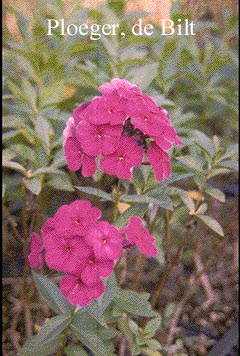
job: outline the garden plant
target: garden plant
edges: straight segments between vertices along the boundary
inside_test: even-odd
[[[225,195],[219,182],[225,182],[237,172],[237,80],[236,16],[226,11],[222,14],[224,26],[220,29],[216,22],[209,20],[198,20],[195,37],[160,36],[160,29],[156,26],[153,36],[133,36],[130,29],[132,24],[148,15],[140,12],[124,12],[124,1],[108,1],[94,10],[83,7],[78,0],[66,5],[62,0],[45,0],[35,4],[30,17],[16,7],[6,6],[5,15],[15,17],[16,27],[14,34],[7,26],[4,32],[5,52],[4,56],[3,181],[3,253],[12,248],[20,283],[10,286],[13,320],[7,320],[7,355],[32,356],[64,355],[95,356],[175,356],[200,355],[200,353],[188,353],[183,340],[175,337],[183,307],[191,299],[201,286],[205,294],[204,307],[208,308],[217,301],[207,270],[214,259],[214,248],[221,249],[224,243],[225,232],[213,209],[219,203],[224,212]],[[106,36],[98,40],[61,34],[53,29],[53,36],[47,36],[47,18],[64,19],[66,23],[91,21],[95,23],[118,23],[126,33],[126,37]],[[174,273],[185,274],[181,267],[185,260],[194,267],[185,280],[180,302],[166,301],[165,289],[174,289],[174,282],[169,284]],[[143,276],[151,265],[158,269],[157,276],[147,290],[142,289]],[[190,18],[194,14],[183,12],[180,2],[175,2],[172,8],[172,18]],[[201,254],[207,234],[211,236],[212,244],[204,261]],[[4,319],[9,311],[4,309]]]

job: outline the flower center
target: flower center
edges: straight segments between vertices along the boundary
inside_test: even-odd
[[[72,251],[71,247],[69,246],[66,247],[66,252],[70,254]]]
[[[144,119],[145,123],[146,122],[148,121],[148,117],[145,116]]]
[[[111,114],[113,113],[113,109],[108,109],[108,113]]]
[[[95,259],[94,258],[90,258],[89,260],[89,264],[92,265],[95,263]]]
[[[83,282],[79,279],[78,281],[77,279],[76,285],[81,286],[83,285]]]
[[[76,218],[75,221],[75,222],[78,226],[79,224],[80,226],[81,220],[80,218]]]
[[[119,161],[121,161],[125,158],[123,156],[119,156]]]
[[[102,239],[103,244],[106,244],[108,240],[106,236],[105,235]]]

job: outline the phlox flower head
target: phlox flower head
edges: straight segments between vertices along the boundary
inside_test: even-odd
[[[69,169],[75,171],[81,169],[83,177],[89,177],[93,175],[97,168],[97,163],[100,157],[100,169],[105,173],[116,176],[122,179],[131,179],[134,167],[139,166],[148,159],[153,168],[156,180],[161,180],[169,176],[167,174],[159,174],[160,171],[164,172],[166,167],[161,167],[162,161],[157,161],[157,149],[155,149],[155,145],[168,155],[167,151],[174,145],[181,146],[182,142],[178,136],[172,124],[167,111],[163,108],[159,107],[151,97],[143,93],[139,87],[131,83],[125,79],[114,78],[111,82],[102,84],[98,89],[103,96],[96,96],[90,101],[73,110],[72,117],[68,120],[64,133],[64,141],[63,146],[65,155]]]
[[[139,217],[135,216],[132,216],[129,220],[129,221],[128,225],[124,228],[122,230],[126,237],[129,242],[137,246],[140,252],[142,252],[145,256],[150,257],[156,257],[158,253],[158,251],[154,244],[155,240],[153,236],[151,236],[149,232],[144,228],[142,221]]]
[[[69,204],[62,205],[57,211],[53,217],[48,218],[41,228],[41,238],[37,233],[32,233],[31,247],[31,251],[29,255],[29,261],[30,267],[34,268],[43,266],[43,251],[46,264],[49,268],[66,274],[61,281],[60,287],[63,293],[72,305],[76,305],[85,306],[104,293],[104,285],[102,279],[108,277],[113,272],[115,260],[121,257],[122,253],[123,237],[117,228],[105,221],[98,221],[101,216],[101,211],[86,200],[77,200]]]

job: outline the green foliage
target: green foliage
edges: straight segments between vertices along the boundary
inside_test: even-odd
[[[198,23],[196,36],[160,36],[160,29],[156,27],[153,36],[132,36],[130,25],[147,14],[139,12],[124,13],[125,1],[108,1],[108,5],[102,4],[95,10],[84,9],[79,1],[73,1],[67,6],[60,0],[42,0],[37,3],[29,19],[21,11],[10,7],[6,10],[15,16],[19,38],[4,28],[5,59],[4,68],[3,102],[4,106],[3,131],[4,203],[22,200],[22,192],[25,188],[30,200],[44,207],[50,201],[54,201],[70,193],[71,198],[83,193],[97,198],[97,205],[103,203],[116,210],[119,203],[128,203],[129,207],[123,212],[114,214],[115,226],[124,227],[133,214],[145,219],[146,224],[152,224],[152,233],[160,250],[158,261],[165,264],[164,249],[161,242],[167,226],[170,225],[178,237],[189,218],[197,221],[201,228],[203,224],[222,237],[224,233],[220,224],[211,215],[209,200],[215,199],[224,204],[225,195],[215,183],[217,178],[237,170],[238,147],[235,143],[237,135],[237,48],[231,39],[234,34],[237,19],[235,15],[224,14],[224,27],[220,30],[214,23],[206,21]],[[158,103],[168,109],[174,126],[184,142],[184,147],[171,149],[172,178],[157,183],[149,166],[136,167],[130,182],[118,181],[123,189],[114,193],[111,180],[99,172],[82,187],[80,173],[69,174],[62,149],[63,130],[73,108],[97,95],[97,88],[104,82],[109,81],[115,77],[125,78],[138,85]],[[115,351],[112,341],[120,332],[125,336],[133,355],[161,356],[162,347],[154,337],[158,330],[169,326],[169,321],[174,312],[174,304],[168,304],[163,314],[163,321],[158,313],[152,310],[149,300],[150,294],[119,289],[114,273],[105,282],[106,289],[103,296],[84,308],[75,308],[67,302],[57,286],[48,278],[33,272],[33,276],[37,289],[49,306],[57,315],[46,321],[39,332],[24,344],[18,356],[46,356],[58,351],[67,356],[87,356],[89,350],[96,356],[113,356]],[[76,36],[61,36],[56,30],[53,36],[47,36],[47,18],[65,19],[66,23],[93,21],[100,23],[118,23],[120,30],[125,32],[126,36],[108,36],[96,41]],[[175,1],[172,10],[172,18],[184,18]],[[141,328],[141,317],[153,318]],[[47,209],[40,214],[47,215]]]
[[[36,272],[32,271],[32,274],[37,288],[39,292],[43,297],[50,307],[58,314],[67,313],[71,313],[73,309],[73,308],[67,301],[60,291],[56,284],[46,277],[36,273]]]

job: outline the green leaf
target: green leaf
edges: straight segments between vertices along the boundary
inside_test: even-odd
[[[151,339],[147,341],[148,346],[153,349],[157,350],[161,350],[162,348],[162,346],[158,341],[154,339]]]
[[[80,346],[78,345],[69,345],[65,348],[64,353],[67,356],[86,356],[90,355]]]
[[[195,211],[195,205],[193,200],[187,193],[187,192],[180,188],[174,187],[168,187],[167,190],[170,195],[179,195],[179,196],[183,202],[187,207],[188,208],[190,213],[194,213]]]
[[[208,179],[209,179],[215,176],[229,173],[230,172],[229,168],[214,168],[213,171],[212,169],[210,174],[208,174]]]
[[[52,130],[50,125],[48,121],[40,115],[38,115],[35,122],[35,130],[37,135],[39,139],[44,145],[44,146],[48,151],[49,153],[50,139],[50,134]]]
[[[36,177],[28,179],[25,180],[25,182],[26,188],[32,192],[33,194],[38,195],[41,191],[42,187],[42,183],[41,179],[40,179]]]
[[[219,166],[216,167],[227,168],[228,168],[232,170],[238,171],[239,169],[239,165],[238,161],[230,160],[226,161],[224,161],[217,165]]]
[[[221,202],[225,202],[225,194],[220,190],[216,188],[207,188],[206,190],[205,188],[205,193],[211,196]]]
[[[160,327],[162,323],[162,319],[160,315],[159,316],[150,320],[146,325],[144,329],[144,334],[148,334],[147,335],[148,338],[152,338]]]
[[[148,204],[143,204],[141,205],[136,205],[132,206],[129,208],[122,214],[120,216],[115,222],[114,224],[118,227],[121,227],[127,224],[129,219],[132,215],[135,215],[141,217],[142,219],[144,215],[148,208]]]
[[[56,174],[63,174],[63,172],[55,167],[55,166],[51,165],[53,166],[46,167],[42,167],[38,169],[32,173],[32,177],[34,177],[38,175],[47,173]]]
[[[146,195],[157,200],[158,202],[158,204],[157,205],[166,209],[173,210],[173,204],[171,198],[166,194],[167,190],[163,191],[162,189],[157,189],[159,190],[152,190],[147,192]]]
[[[200,213],[200,215],[205,213],[206,212],[208,207],[206,203],[202,203],[204,204],[201,204],[195,213],[197,215],[199,215]]]
[[[190,155],[184,155],[186,156],[176,157],[176,159],[188,167],[197,171],[202,172],[203,172],[203,164],[201,160],[197,159],[197,158]]]
[[[29,340],[23,347],[20,353],[20,356],[35,355],[48,355],[49,351],[45,352],[41,352],[41,350],[45,344],[47,345],[52,342],[55,343],[61,333],[68,327],[71,322],[71,315],[58,315],[48,320],[42,327],[38,334]]]
[[[102,306],[101,299],[96,300],[92,301],[92,303],[86,307],[86,310],[100,325],[105,326],[106,326],[106,323],[103,314],[103,310]]]
[[[154,197],[149,195],[152,193],[153,195],[153,192],[149,192],[148,195],[122,195],[120,199],[122,201],[131,203],[148,204],[155,204],[159,206],[163,207],[167,209],[172,210],[173,208],[171,199],[166,195],[159,193],[159,194],[154,196]]]
[[[194,136],[196,137],[197,143],[202,149],[203,147],[204,152],[212,158],[213,157],[214,157],[215,152],[212,140],[206,135],[202,132],[198,130],[194,130]]]
[[[132,349],[132,345],[133,347],[135,344],[135,336],[130,327],[127,321],[126,321],[121,318],[120,319],[118,322],[119,327],[121,332],[123,333]]]
[[[112,352],[109,352],[107,347],[104,344],[100,337],[87,329],[86,326],[81,324],[81,320],[78,320],[78,318],[77,314],[76,314],[73,319],[73,323],[71,324],[71,328],[76,338],[77,338],[87,347],[93,352],[95,356],[110,356]]]
[[[117,281],[114,273],[112,273],[112,275],[107,279],[105,288],[105,292],[103,296],[102,297],[102,309],[103,311],[106,310],[109,305],[112,301],[116,294],[118,290]]]
[[[146,347],[142,348],[141,347],[141,351],[144,355],[149,356],[163,356],[163,354],[158,351],[155,350],[149,347],[150,348],[144,348]]]
[[[151,83],[157,75],[158,71],[159,64],[157,62],[153,63],[148,63],[139,67],[134,67],[128,71],[126,75],[126,79],[130,80],[133,84],[140,86],[142,90],[145,90]]]
[[[134,184],[137,189],[138,193],[140,193],[144,186],[145,182],[144,176],[142,172],[140,167],[135,167],[134,171],[133,172],[133,177],[132,179]]]
[[[76,186],[77,189],[85,193],[96,196],[108,201],[113,201],[113,195],[111,194],[106,193],[100,189],[92,187],[78,187]]]
[[[239,145],[237,144],[233,144],[235,145],[230,145],[227,149],[225,153],[226,154],[224,154],[219,158],[219,162],[220,161],[233,157],[232,156],[238,155],[239,147]]]
[[[215,232],[221,236],[222,236],[223,238],[224,234],[223,230],[220,224],[213,218],[209,216],[205,215],[198,215],[198,219],[199,218],[210,228]]]
[[[55,189],[55,190],[66,191],[72,192],[75,191],[72,184],[71,180],[68,174],[65,173],[60,175],[55,175],[52,177],[47,181],[47,185],[48,185]]]
[[[50,106],[55,105],[64,100],[64,85],[63,81],[59,81],[55,83],[54,83],[47,87],[45,86],[43,87],[41,92],[40,95],[40,107],[43,108]]]
[[[68,302],[59,289],[56,285],[56,284],[46,277],[36,273],[36,272],[32,271],[32,274],[37,287],[38,291],[43,297],[49,306],[58,314],[70,313],[73,311],[74,307],[68,303]]]
[[[138,324],[134,321],[133,320],[129,320],[128,325],[129,323],[130,330],[136,335],[140,334],[139,333],[139,328]]]
[[[53,354],[57,349],[63,345],[65,337],[64,335],[58,335],[47,342],[43,344],[39,344],[37,341],[37,335],[35,335],[26,342],[18,354],[20,356],[48,356]]]
[[[151,308],[151,304],[148,302],[149,296],[146,296],[146,293],[139,293],[129,290],[119,290],[117,294],[114,299],[114,302],[124,310],[134,315],[140,316],[151,317],[156,316],[156,312],[154,312]]]
[[[10,161],[6,161],[4,162],[3,160],[3,167],[11,169],[16,171],[24,175],[25,177],[27,173],[24,167],[20,164],[16,162]]]

